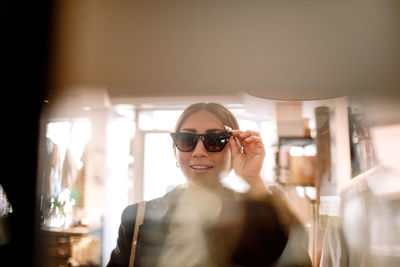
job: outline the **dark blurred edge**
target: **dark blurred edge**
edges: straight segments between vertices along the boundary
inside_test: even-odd
[[[10,243],[0,246],[0,266],[40,266],[38,250],[38,246],[35,242],[35,233],[39,232],[40,219],[38,211],[39,201],[37,194],[37,171],[39,126],[42,104],[48,92],[49,76],[48,78],[49,55],[51,50],[50,41],[52,6],[51,1],[0,1],[0,50],[1,104],[1,117],[2,149],[0,181],[13,208],[13,212],[7,221],[9,221],[7,230],[11,235]]]

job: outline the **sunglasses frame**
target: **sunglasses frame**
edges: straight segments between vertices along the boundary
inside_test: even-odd
[[[208,152],[219,152],[223,151],[230,138],[232,137],[232,133],[228,131],[222,131],[220,132],[215,132],[203,134],[199,134],[183,132],[174,132],[170,133],[171,136],[173,140],[175,146],[179,151],[184,152],[192,152],[195,148],[197,145],[199,139],[201,139],[205,148]],[[216,150],[214,151],[209,149],[208,145],[206,140],[210,137],[209,136],[218,134],[220,133],[226,140],[226,141],[222,146],[221,150]],[[177,143],[177,141],[180,135],[183,135],[181,134],[185,134],[194,136],[194,140],[195,140],[194,144],[192,148],[188,150],[184,150],[179,147]]]

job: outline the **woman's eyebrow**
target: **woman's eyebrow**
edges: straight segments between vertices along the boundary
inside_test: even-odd
[[[213,128],[211,129],[207,129],[206,132],[207,133],[222,132],[226,130],[219,128]]]
[[[195,129],[191,128],[184,128],[179,131],[181,132],[189,132],[196,133],[197,131]]]
[[[210,128],[212,129],[207,129],[206,132],[207,133],[224,132],[226,130],[219,128]],[[180,132],[184,132],[197,133],[197,130],[193,128],[184,128],[180,130]]]

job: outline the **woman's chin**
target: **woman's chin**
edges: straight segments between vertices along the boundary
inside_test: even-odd
[[[195,177],[192,177],[188,179],[188,182],[192,185],[205,188],[212,189],[221,185],[219,178],[203,176],[199,176]]]

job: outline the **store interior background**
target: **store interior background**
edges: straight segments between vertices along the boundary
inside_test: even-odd
[[[160,2],[58,1],[38,9],[44,16],[40,22],[32,25],[29,19],[38,20],[27,8],[10,7],[11,14],[29,18],[20,23],[10,15],[8,21],[24,34],[15,39],[16,47],[9,61],[18,60],[7,84],[13,89],[8,99],[21,99],[20,91],[32,97],[19,101],[27,116],[19,119],[25,127],[10,121],[20,131],[7,133],[9,138],[19,137],[23,142],[16,147],[21,152],[29,148],[30,167],[20,171],[25,175],[17,181],[15,171],[9,170],[2,184],[13,208],[14,227],[5,245],[25,241],[24,248],[31,253],[26,262],[38,262],[43,226],[67,227],[76,224],[89,228],[92,239],[87,239],[86,257],[75,256],[84,262],[92,256],[94,265],[105,265],[115,244],[121,211],[125,206],[141,199],[149,199],[160,195],[182,180],[176,167],[167,133],[172,129],[180,110],[191,103],[200,101],[225,103],[238,117],[241,127],[261,130],[266,147],[267,154],[263,175],[266,183],[276,182],[278,178],[289,177],[283,183],[301,216],[310,233],[310,254],[316,265],[322,242],[313,227],[316,206],[311,200],[319,199],[318,215],[335,215],[339,192],[353,177],[371,168],[379,161],[391,165],[399,152],[392,149],[399,142],[400,116],[400,2],[379,0],[326,2],[314,1],[297,2],[268,1],[249,4],[241,1],[190,2],[172,1]],[[320,197],[314,180],[294,180],[282,170],[277,173],[277,163],[284,164],[286,159],[275,159],[279,137],[291,137],[296,143],[292,152],[283,144],[286,153],[313,158],[312,164],[317,164],[315,140],[319,128],[316,107],[326,107],[329,120],[331,182]],[[46,137],[60,147],[59,174],[60,184],[47,192],[43,175],[45,153],[48,148]],[[54,192],[79,195],[62,221],[45,219],[43,214],[46,201]],[[349,107],[369,133],[364,138],[357,166],[352,166]],[[173,180],[159,182],[154,163],[169,171]],[[44,38],[44,42],[26,49],[18,42],[36,38]],[[245,191],[245,185],[230,177],[230,186]],[[18,69],[24,62],[28,68],[26,79],[22,78]],[[70,173],[65,172],[65,159],[70,159]],[[7,149],[14,150],[13,144],[6,144]],[[19,165],[13,164],[10,169],[17,170]],[[41,64],[39,69],[33,61]],[[36,29],[31,34],[27,29]],[[158,155],[162,160],[153,160]]]

